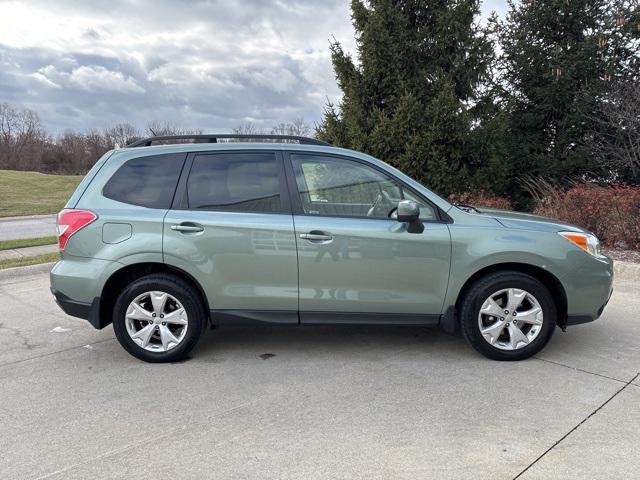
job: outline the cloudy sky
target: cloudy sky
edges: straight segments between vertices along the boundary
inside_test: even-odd
[[[240,123],[253,122],[264,127],[301,117],[312,123],[319,120],[326,99],[337,100],[340,94],[335,82],[328,51],[329,38],[334,35],[348,51],[354,51],[354,42],[348,0],[211,0],[207,1],[169,0],[32,0],[16,1],[0,0],[0,101],[37,110],[46,128],[54,132],[100,128],[125,121],[143,128],[150,120],[168,121],[172,124],[212,131],[227,131]],[[502,13],[507,0],[484,0],[483,17],[493,10]]]

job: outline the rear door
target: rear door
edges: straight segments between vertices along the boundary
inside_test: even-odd
[[[384,172],[363,161],[331,155],[291,152],[287,168],[294,205],[294,221],[299,255],[300,315],[302,323],[344,322],[349,323],[434,323],[441,312],[448,281],[450,260],[450,237],[448,227],[440,218],[437,208]],[[423,234],[409,233],[405,225],[394,218],[395,207],[401,199],[412,199],[421,204],[421,218],[425,225]]]
[[[284,176],[282,154],[276,151],[232,151],[189,154],[177,191],[173,209],[168,212],[164,222],[164,262],[180,268],[192,275],[202,286],[210,304],[210,309],[223,313],[245,312],[241,316],[286,323],[297,323],[298,285],[296,249],[292,216]]]

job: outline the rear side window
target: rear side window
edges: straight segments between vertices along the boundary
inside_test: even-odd
[[[186,157],[185,153],[141,157],[130,160],[121,166],[106,184],[103,190],[103,196],[117,201],[151,208],[166,209],[170,208],[180,172]]]
[[[187,183],[188,204],[190,209],[277,213],[283,211],[281,196],[279,166],[274,152],[257,152],[245,153],[239,152],[201,155],[195,156]]]

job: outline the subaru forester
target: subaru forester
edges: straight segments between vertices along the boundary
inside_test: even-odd
[[[208,326],[251,324],[315,325],[340,324],[414,326],[437,326],[452,334],[460,333],[477,351],[494,360],[519,360],[535,354],[548,343],[556,329],[598,319],[612,292],[613,262],[601,253],[598,238],[581,228],[528,214],[453,205],[389,165],[367,155],[303,137],[228,135],[151,137],[105,154],[90,170],[58,216],[60,260],[51,270],[51,289],[59,306],[68,314],[88,320],[97,330],[113,324],[115,335],[127,352],[148,362],[174,362],[187,356]]]

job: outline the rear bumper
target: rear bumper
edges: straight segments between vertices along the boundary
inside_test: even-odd
[[[100,321],[100,297],[97,297],[90,303],[78,301],[72,299],[62,293],[51,288],[52,293],[58,306],[68,315],[78,318],[88,320],[91,325],[96,329],[100,329],[104,327]]]
[[[100,301],[105,281],[114,272],[123,265],[117,262],[73,256],[65,254],[61,260],[55,264],[51,271],[50,276],[51,291],[55,298],[56,302],[65,313],[72,316],[88,320],[91,325],[99,330],[110,323],[110,319],[100,319]]]

